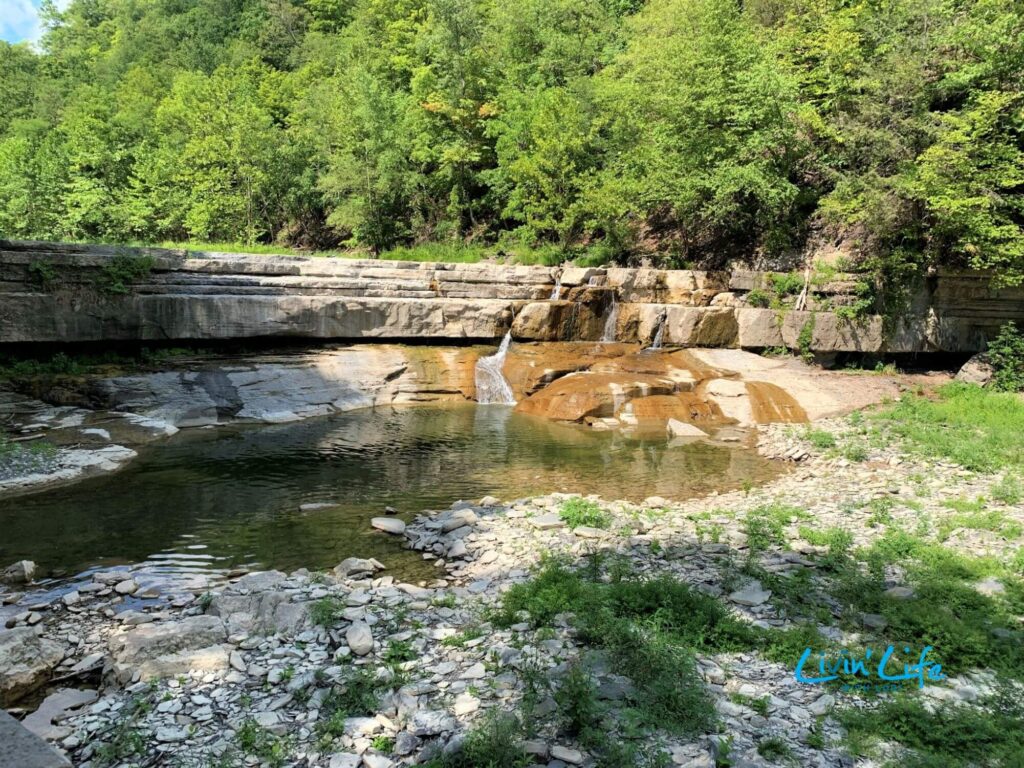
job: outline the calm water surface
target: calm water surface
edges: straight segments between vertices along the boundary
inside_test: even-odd
[[[671,444],[659,435],[644,438],[555,423],[513,413],[507,407],[467,405],[376,409],[283,425],[234,427],[185,431],[146,450],[122,472],[33,495],[0,500],[0,563],[32,558],[49,578],[63,579],[111,565],[137,564],[141,582],[172,579],[182,586],[234,567],[329,569],[347,556],[375,556],[400,576],[425,578],[431,571],[419,555],[399,549],[397,540],[369,529],[369,519],[392,505],[408,520],[419,510],[444,508],[457,499],[475,499],[490,494],[506,500],[555,491],[592,492],[609,499],[639,500],[654,494],[676,499],[769,479],[778,471],[750,450],[697,444]],[[298,507],[306,502],[330,502],[336,506],[304,512]]]

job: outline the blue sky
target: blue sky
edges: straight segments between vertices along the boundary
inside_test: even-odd
[[[42,30],[38,14],[38,8],[42,0],[0,0],[0,39],[11,42],[32,41],[39,40]],[[69,4],[71,0],[58,0],[57,6],[62,9]]]

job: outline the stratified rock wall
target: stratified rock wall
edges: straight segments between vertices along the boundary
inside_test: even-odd
[[[767,273],[743,271],[716,273],[682,270],[512,266],[493,264],[454,264],[213,253],[0,240],[0,343],[196,340],[297,337],[310,339],[451,341],[496,340],[510,330],[519,341],[614,341],[686,346],[762,349],[782,347],[823,354],[838,353],[977,352],[1007,319],[1024,320],[1024,289],[993,289],[986,274],[938,274],[923,285],[903,317],[889,322],[874,314],[850,320],[858,294],[857,275],[838,275],[810,284],[800,312]],[[122,278],[139,266],[134,278]]]

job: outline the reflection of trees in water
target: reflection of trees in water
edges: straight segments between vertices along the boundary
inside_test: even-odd
[[[0,556],[9,560],[29,556],[47,567],[82,568],[104,557],[130,562],[200,543],[208,548],[192,552],[226,556],[230,560],[286,568],[331,566],[347,555],[376,556],[391,565],[422,563],[413,553],[397,553],[395,541],[371,531],[367,521],[389,504],[404,512],[445,507],[455,500],[492,494],[508,499],[549,491],[577,491],[637,500],[653,495],[677,498],[768,478],[774,470],[751,452],[699,444],[671,447],[666,441],[549,422],[501,408],[464,406],[370,410],[292,424],[186,433],[153,447],[123,472],[43,494],[0,502]],[[302,514],[298,506],[305,501],[340,501],[337,507]]]

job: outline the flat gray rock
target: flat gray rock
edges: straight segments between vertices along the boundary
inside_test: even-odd
[[[565,527],[565,523],[557,513],[550,513],[533,517],[529,521],[532,526],[540,530],[555,529]]]
[[[729,595],[730,600],[738,604],[752,607],[760,605],[766,602],[771,595],[771,591],[763,589],[761,582],[757,580],[753,580],[746,585],[741,589],[734,592]]]
[[[0,708],[0,766],[15,768],[68,768],[72,765],[66,758],[43,740],[29,731],[20,723]]]

